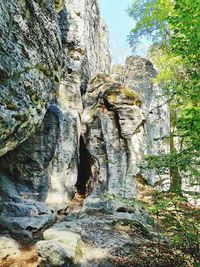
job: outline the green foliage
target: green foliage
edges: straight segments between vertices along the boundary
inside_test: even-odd
[[[125,198],[125,197],[119,195],[115,195],[107,192],[104,192],[102,195],[103,199],[104,199],[111,202],[117,202],[123,204],[121,205],[125,205],[129,208],[134,208],[135,203],[129,198]]]
[[[129,16],[133,18],[136,22],[135,26],[132,30],[128,38],[130,44],[133,49],[135,49],[139,42],[142,37],[146,37],[149,38],[155,42],[161,44],[167,41],[169,33],[167,18],[173,11],[172,1],[168,0],[133,0],[132,4],[129,6],[128,11]]]
[[[177,104],[177,109],[179,109],[179,115],[177,119],[177,129],[180,135],[184,138],[184,142],[186,146],[191,148],[195,151],[200,152],[200,84],[199,73],[200,67],[199,63],[200,51],[200,36],[199,32],[200,22],[200,6],[198,0],[189,1],[187,0],[183,0],[179,1],[175,1],[174,11],[175,10],[174,15],[169,17],[169,21],[173,34],[170,40],[170,50],[176,55],[181,57],[183,61],[185,75],[185,79],[177,79],[178,85],[176,92],[179,100]]]
[[[141,165],[141,169],[146,170],[150,169],[152,170],[159,175],[161,175],[167,173],[170,168],[178,167],[180,171],[180,172],[184,172],[185,175],[188,171],[188,175],[190,175],[191,179],[195,176],[195,183],[196,185],[200,184],[199,178],[200,176],[200,172],[197,168],[197,167],[199,163],[199,158],[200,154],[198,152],[194,152],[189,149],[186,149],[179,152],[172,152],[168,154],[158,155],[147,155],[144,160],[143,164]]]
[[[150,213],[154,217],[157,222],[158,227],[159,243],[162,238],[170,240],[171,245],[175,248],[180,249],[185,253],[187,253],[191,255],[196,263],[197,265],[199,257],[200,251],[200,237],[199,233],[200,229],[200,223],[199,210],[193,206],[187,205],[186,199],[174,194],[156,194],[154,197],[152,206],[146,206]]]
[[[135,46],[140,37],[152,35],[153,44],[149,51],[149,56],[151,60],[156,66],[159,72],[154,82],[161,86],[165,89],[165,93],[169,100],[170,110],[170,125],[171,129],[169,141],[170,145],[170,153],[166,155],[156,156],[148,156],[146,167],[152,169],[160,174],[170,170],[171,178],[172,183],[178,185],[175,180],[179,181],[179,187],[181,188],[181,175],[185,172],[192,180],[195,176],[198,185],[200,181],[200,99],[200,81],[199,77],[200,39],[199,29],[200,25],[200,9],[199,0],[147,0],[140,1],[135,0],[129,10],[129,15],[136,19],[136,25],[129,36],[130,45]]]
[[[178,186],[177,191],[181,188],[181,176],[188,177],[195,184],[200,184],[200,83],[199,74],[200,68],[199,64],[200,52],[200,4],[199,0],[176,0],[172,1],[168,0],[135,0],[129,10],[129,15],[134,18],[137,22],[129,37],[129,42],[134,49],[141,37],[151,37],[153,44],[149,51],[149,56],[151,60],[156,66],[158,70],[158,75],[153,81],[164,88],[165,93],[169,100],[170,112],[170,135],[167,140],[170,144],[170,153],[161,155],[147,155],[143,168],[152,170],[159,174],[171,173],[171,188],[174,192],[174,186]],[[173,246],[191,255],[195,261],[194,266],[199,266],[200,225],[199,210],[194,208],[183,206],[187,202],[179,196],[173,194],[166,197],[161,194],[157,194],[154,199],[153,205],[147,207],[149,211],[156,219],[158,224],[158,244],[163,237],[170,239]]]
[[[179,179],[179,175],[185,174],[194,179],[194,184],[199,184],[200,172],[199,166],[200,152],[200,85],[199,76],[200,36],[199,32],[200,22],[200,8],[198,0],[176,0],[172,2],[167,0],[163,1],[159,0],[152,1],[134,1],[132,6],[129,10],[129,14],[136,19],[137,23],[130,36],[129,40],[132,46],[136,45],[139,38],[145,35],[152,35],[154,43],[149,52],[150,58],[157,67],[160,72],[154,80],[154,82],[163,87],[169,100],[171,113],[171,133],[168,141],[170,142],[170,153],[165,155],[147,155],[144,168],[153,170],[159,174],[168,173],[171,169],[175,175],[171,183]],[[200,227],[198,210],[183,209],[182,204],[183,200],[172,194],[171,198],[156,195],[152,206],[148,207],[150,213],[156,217],[158,224],[163,227],[163,237],[170,237],[172,244],[176,247],[190,253],[197,263],[199,254],[199,233]],[[138,10],[142,7],[141,12]]]

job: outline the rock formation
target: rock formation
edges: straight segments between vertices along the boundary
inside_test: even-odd
[[[1,120],[0,135],[0,155],[4,154],[8,151],[13,149],[31,135],[41,123],[45,114],[47,105],[54,97],[59,84],[62,62],[63,61],[62,52],[61,36],[57,18],[52,2],[40,4],[36,1],[17,1],[15,0],[11,3],[7,1],[2,1],[0,8],[1,16],[0,23],[1,27],[0,60],[0,76],[1,82],[0,99],[1,103],[0,116]]]
[[[169,142],[168,140],[170,128],[169,121],[169,112],[168,99],[164,96],[164,92],[162,88],[154,84],[153,79],[156,75],[156,71],[151,62],[147,60],[137,56],[131,56],[126,59],[125,65],[119,65],[113,66],[112,75],[114,79],[120,82],[125,86],[127,86],[135,90],[140,95],[142,102],[142,108],[146,122],[145,125],[145,137],[142,142],[144,147],[144,154],[152,154],[156,155],[168,153],[169,151]],[[159,179],[153,172],[149,172],[144,174],[149,182],[153,185]],[[169,175],[163,175],[162,179],[164,179],[165,183],[169,183]]]
[[[162,145],[161,141],[169,134],[169,118],[167,101],[163,95],[162,89],[153,85],[152,79],[157,73],[150,62],[139,57],[129,57],[124,66],[114,66],[112,73],[107,28],[101,17],[97,0],[42,0],[10,1],[2,0],[0,4],[0,81],[0,225],[4,235],[0,240],[9,240],[8,249],[3,251],[1,257],[18,253],[18,246],[7,233],[31,237],[36,232],[50,226],[55,222],[57,213],[69,212],[68,206],[76,192],[86,197],[81,211],[71,213],[62,223],[58,223],[44,232],[44,240],[38,242],[36,247],[41,259],[40,266],[59,266],[63,264],[82,266],[114,266],[111,260],[119,255],[119,247],[127,247],[130,243],[130,237],[115,229],[117,224],[122,222],[138,229],[141,235],[150,240],[155,237],[152,232],[152,223],[142,205],[126,202],[137,198],[138,191],[137,178],[141,171],[139,166],[145,153],[160,154],[168,151],[168,145]],[[156,180],[152,173],[146,173],[149,183],[154,184]],[[102,259],[94,258],[97,250]],[[91,248],[92,258],[86,250]],[[110,261],[105,261],[107,256]]]
[[[141,108],[141,101],[138,94],[131,89],[123,86],[119,83],[112,81],[111,77],[99,74],[91,80],[84,98],[84,102],[85,108],[82,115],[83,137],[90,159],[90,173],[85,177],[93,194],[100,194],[107,191],[109,194],[120,195],[127,198],[136,196],[137,192],[136,183],[134,177],[138,172],[137,164],[142,155],[143,151],[142,145],[143,135],[144,118]]]
[[[45,172],[41,185],[36,173],[39,172],[42,164],[46,159],[42,158],[42,162],[33,160],[36,154],[40,154],[40,152],[31,150],[34,144],[27,141],[30,146],[22,145],[28,149],[20,150],[19,145],[33,134],[42,123],[49,103],[55,98],[59,86],[62,66],[63,62],[61,36],[57,15],[52,1],[38,2],[33,0],[27,1],[1,1],[0,10],[1,17],[0,21],[1,29],[0,58],[0,101],[1,105],[0,114],[1,118],[0,151],[0,155],[7,154],[1,158],[0,162],[2,167],[1,171],[0,224],[3,228],[11,229],[17,232],[19,228],[25,231],[37,229],[53,221],[54,216],[44,203],[35,202],[34,199],[38,199],[39,191],[43,190],[42,195],[44,200],[47,184],[45,178],[47,175]],[[52,153],[45,152],[45,156],[51,157]],[[40,140],[36,139],[36,146]],[[12,150],[16,147],[17,150]]]
[[[152,80],[156,75],[156,70],[148,60],[135,56],[128,57],[124,65],[114,66],[112,70],[107,27],[101,17],[97,0],[38,0],[10,1],[2,0],[0,4],[0,173],[0,260],[20,253],[20,246],[13,238],[33,240],[44,230],[44,240],[38,241],[35,247],[40,258],[39,266],[127,266],[131,263],[127,261],[120,265],[119,258],[123,253],[124,259],[135,253],[141,254],[146,245],[157,242],[153,221],[137,199],[140,188],[139,180],[146,176],[148,185],[154,185],[158,179],[153,172],[142,173],[140,166],[145,154],[161,154],[169,151],[169,144],[161,142],[169,135],[169,118],[168,101],[163,95],[162,88],[155,86]],[[134,239],[127,231],[127,227],[131,228]],[[132,257],[131,264],[136,264]]]
[[[1,186],[0,223],[5,229],[9,229],[15,232],[21,231],[26,235],[52,223],[55,218],[56,210],[66,209],[73,196],[77,191],[83,195],[90,196],[86,202],[89,206],[96,199],[102,203],[102,194],[131,198],[137,198],[137,185],[135,177],[140,172],[139,164],[145,152],[160,153],[164,148],[159,146],[160,141],[168,132],[168,125],[162,122],[168,121],[167,108],[160,105],[161,101],[158,97],[161,92],[160,88],[154,88],[151,79],[156,74],[150,62],[137,57],[128,58],[124,67],[118,65],[113,72],[114,81],[109,75],[111,65],[108,41],[108,30],[100,15],[99,7],[97,1],[85,0],[80,2],[68,0],[62,1],[44,1],[39,3],[35,0],[28,0],[19,4],[16,0],[11,3],[1,2],[1,32],[4,41],[0,43],[1,67],[1,90],[0,101],[1,129],[0,156]],[[161,125],[166,125],[163,130]]]
[[[1,98],[2,130],[1,155],[12,150],[0,159],[1,172],[1,182],[3,190],[1,191],[0,220],[1,225],[12,230],[22,229],[23,231],[39,229],[44,225],[52,222],[55,216],[54,211],[47,208],[46,203],[51,204],[52,208],[61,209],[67,205],[75,192],[75,187],[78,175],[79,159],[79,148],[81,132],[81,114],[83,110],[82,95],[85,94],[88,81],[96,72],[110,72],[110,60],[107,29],[105,24],[101,18],[97,1],[81,1],[81,3],[69,1],[47,1],[39,3],[35,0],[31,0],[26,3],[2,3],[1,8],[1,31],[6,41],[1,43],[2,47],[1,52],[1,78]],[[10,29],[8,24],[11,20],[14,26]],[[30,222],[29,218],[30,214],[35,218]],[[12,32],[7,39],[8,29]],[[7,94],[9,100],[4,100]],[[15,55],[10,57],[11,51]],[[19,15],[12,16],[15,13]]]

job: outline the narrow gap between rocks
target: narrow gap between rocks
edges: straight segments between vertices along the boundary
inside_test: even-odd
[[[76,186],[77,190],[79,194],[84,196],[89,193],[88,190],[89,190],[87,185],[89,180],[91,176],[91,157],[87,149],[82,136],[80,137],[79,154],[79,161],[78,176]]]

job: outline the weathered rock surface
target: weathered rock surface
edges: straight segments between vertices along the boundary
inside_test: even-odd
[[[32,200],[31,201],[29,187],[25,185],[15,182],[7,177],[1,173],[0,176],[1,196],[0,201],[0,223],[1,229],[7,229],[16,234],[20,234],[26,236],[31,236],[30,231],[36,231],[42,228],[42,227],[51,225],[55,218],[55,213],[46,207],[45,203]]]
[[[60,265],[69,266],[73,266],[78,262],[80,258],[82,253],[81,248],[81,239],[80,235],[66,230],[66,228],[61,225],[57,225],[45,231],[43,235],[45,240],[37,242],[36,248],[40,257],[40,262],[39,266],[62,266]]]
[[[20,217],[20,211],[25,223],[20,220],[18,225],[15,221],[15,226],[24,229],[37,229],[41,227],[40,223],[48,224],[54,218],[54,214],[46,207],[43,215],[39,215],[39,220],[32,225],[28,214],[22,213],[22,206],[26,206],[33,210],[32,201],[39,201],[44,209],[44,201],[57,209],[65,208],[75,192],[75,186],[77,181],[79,164],[79,147],[81,132],[80,116],[83,109],[82,96],[86,91],[87,83],[91,76],[98,71],[109,72],[110,68],[110,59],[108,45],[108,32],[105,24],[101,18],[97,1],[87,0],[77,3],[68,0],[55,2],[56,12],[53,7],[53,3],[49,1],[40,4],[33,0],[29,0],[29,4],[3,3],[5,7],[12,11],[17,10],[19,22],[13,29],[21,34],[12,44],[16,49],[16,56],[10,64],[14,69],[18,69],[17,64],[21,66],[19,78],[23,81],[20,85],[26,89],[19,89],[20,95],[14,95],[13,91],[7,92],[14,102],[18,101],[21,106],[19,113],[24,109],[24,113],[29,114],[27,108],[40,113],[41,117],[34,117],[30,120],[26,119],[24,124],[19,124],[19,131],[24,130],[11,136],[11,140],[6,133],[8,144],[4,145],[4,153],[18,145],[18,147],[8,153],[0,159],[0,168],[5,181],[16,188],[16,197],[15,204],[8,192],[9,215],[5,222],[4,213],[6,201],[1,193],[1,211],[2,224],[6,223],[8,228],[12,227],[15,216]],[[33,106],[32,102],[43,103],[43,109]],[[13,78],[13,86],[18,89],[16,74]],[[3,91],[13,89],[2,82]],[[60,83],[59,68],[62,61],[62,79]],[[32,41],[27,40],[29,30],[33,36]],[[3,18],[5,15],[6,22],[1,24],[6,27],[7,19],[2,5]],[[19,205],[18,216],[15,211]],[[19,145],[24,139],[28,140]],[[6,55],[2,49],[2,56]],[[27,49],[29,55],[24,52]],[[47,221],[42,220],[46,216]],[[5,150],[6,146],[10,147]],[[37,123],[37,131],[35,126]]]
[[[8,256],[11,257],[19,255],[20,253],[17,242],[8,235],[0,235],[0,260],[7,258]]]
[[[81,120],[81,115],[83,111],[83,103],[82,96],[86,91],[88,80],[97,72],[101,71],[105,73],[110,71],[110,59],[107,28],[101,18],[97,1],[86,0],[81,2],[76,2],[65,0],[65,6],[59,14],[59,19],[62,35],[62,41],[64,49],[65,60],[66,64],[64,72],[64,76],[61,82],[57,99],[57,105],[60,111],[59,139],[57,141],[57,145],[56,152],[50,167],[51,171],[50,180],[50,187],[47,202],[53,204],[57,203],[65,205],[70,201],[72,196],[75,191],[75,187],[78,175],[80,152]]]
[[[62,51],[61,34],[57,17],[54,7],[54,1],[39,2],[34,0],[26,1],[2,1],[0,5],[0,32],[1,36],[0,51],[0,121],[0,155],[8,153],[0,159],[1,170],[0,179],[1,186],[0,201],[0,220],[1,228],[5,228],[16,233],[20,232],[26,235],[30,235],[29,231],[35,231],[52,223],[56,216],[41,202],[35,202],[34,200],[44,201],[48,191],[48,173],[46,173],[47,161],[53,157],[53,149],[48,150],[50,142],[54,148],[55,142],[46,139],[38,149],[41,138],[37,135],[30,140],[24,145],[19,144],[32,135],[41,124],[44,118],[46,125],[41,130],[47,137],[49,128],[47,127],[51,120],[57,121],[49,113],[44,117],[48,105],[55,97],[58,89],[61,73],[61,68],[63,60]],[[17,147],[15,151],[9,151]]]
[[[119,266],[117,263],[118,257],[123,256],[124,251],[125,251],[132,247],[137,247],[140,243],[139,239],[140,234],[143,238],[143,244],[147,243],[149,240],[153,239],[152,230],[153,229],[148,217],[144,210],[140,209],[134,210],[134,206],[132,213],[124,213],[118,212],[108,214],[94,211],[91,209],[83,210],[79,212],[72,213],[66,217],[66,219],[60,223],[55,224],[53,227],[44,232],[44,237],[45,241],[39,241],[37,244],[37,249],[42,258],[41,266],[77,266],[84,267],[89,266]],[[67,265],[70,257],[66,258],[71,252],[73,249],[73,258],[78,258],[76,265],[71,261],[71,265]],[[131,236],[131,229],[137,229],[137,238]],[[80,241],[81,240],[82,245],[78,245]],[[77,250],[77,246],[79,247],[77,252],[75,253]],[[57,253],[59,249],[60,253]]]
[[[131,88],[141,95],[142,103],[141,109],[142,108],[146,122],[144,126],[145,133],[144,137],[141,141],[144,147],[145,154],[149,154],[158,155],[170,153],[169,134],[170,136],[170,120],[169,103],[164,91],[161,87],[155,85],[152,79],[156,77],[156,71],[153,66],[152,63],[145,59],[135,56],[131,56],[126,59],[125,65],[115,65],[112,71],[112,75],[115,80],[130,88]],[[182,178],[182,191],[192,203],[198,203],[198,198],[199,186],[193,183],[192,174],[185,172],[181,174]],[[152,185],[156,185],[158,180],[159,189],[169,190],[170,178],[169,172],[159,176],[150,170],[146,171],[142,170],[142,174],[148,181]],[[176,139],[175,144],[179,150],[179,140]]]
[[[169,118],[168,105],[161,88],[155,87],[152,80],[157,73],[150,62],[139,57],[129,57],[124,66],[115,66],[112,74],[115,81],[110,76],[110,58],[107,27],[101,17],[97,0],[74,1],[70,0],[44,0],[8,1],[2,0],[0,4],[0,35],[2,40],[0,44],[0,198],[0,228],[15,234],[31,238],[36,232],[52,225],[58,217],[71,211],[71,207],[67,207],[76,191],[87,197],[83,205],[83,210],[71,213],[62,221],[44,232],[44,240],[37,242],[37,248],[40,258],[40,266],[78,266],[82,267],[107,266],[128,266],[126,259],[136,251],[140,253],[148,242],[155,241],[152,222],[144,208],[134,201],[138,193],[138,186],[136,181],[141,175],[139,165],[145,153],[160,154],[168,151],[169,146],[161,143],[169,134]],[[0,259],[18,253],[18,245],[8,236],[0,236]],[[148,181],[153,184],[156,180],[154,174],[147,172]],[[123,265],[118,261],[123,258]]]
[[[4,154],[8,151],[13,149],[19,144],[29,137],[42,122],[46,109],[47,104],[55,95],[58,88],[60,77],[62,61],[61,42],[61,37],[57,18],[54,10],[52,1],[39,2],[34,0],[26,1],[20,1],[15,0],[11,2],[3,0],[0,5],[0,33],[1,37],[0,50],[0,144],[0,155]]]
[[[142,58],[138,57],[128,57],[126,61],[125,73],[124,82],[125,85],[135,89],[141,96],[143,101],[142,108],[147,114],[146,128],[147,136],[147,153],[152,153],[156,154],[167,153],[169,150],[169,146],[165,143],[163,144],[162,140],[167,137],[169,137],[169,110],[168,99],[164,96],[164,92],[162,88],[155,85],[151,79],[156,77],[156,72],[151,62]]]
[[[122,65],[117,65],[113,67],[112,73],[113,77],[116,81],[120,81],[123,85],[131,88],[141,95],[142,105],[141,107],[144,112],[145,120],[146,120],[145,127],[145,138],[141,141],[144,147],[146,154],[163,154],[169,152],[169,144],[166,138],[169,137],[170,122],[169,117],[169,108],[167,99],[164,95],[163,89],[157,86],[155,86],[152,80],[156,75],[156,71],[153,66],[152,63],[147,60],[137,56],[131,56],[127,58],[124,66]],[[146,174],[150,183],[153,184],[156,182],[156,175],[150,172]],[[169,176],[166,176],[162,178],[169,178]],[[164,138],[167,141],[163,142]]]
[[[111,194],[127,197],[135,197],[137,193],[136,183],[134,177],[139,170],[137,164],[143,153],[143,145],[141,141],[143,140],[143,134],[144,116],[140,108],[141,102],[139,95],[131,89],[123,86],[119,83],[113,82],[110,76],[99,74],[92,79],[87,90],[84,100],[84,104],[85,108],[82,116],[83,132],[83,137],[88,154],[89,160],[88,168],[90,168],[89,172],[84,177],[80,177],[80,180],[85,180],[87,189],[95,194],[100,194],[103,192],[107,192]],[[84,171],[81,175],[84,176]]]
[[[118,198],[136,198],[137,193],[136,177],[140,170],[138,166],[145,151],[150,151],[155,138],[162,138],[165,131],[156,122],[164,120],[158,110],[153,119],[148,119],[157,100],[151,80],[155,73],[151,64],[140,58],[128,58],[123,75],[115,75],[123,84],[113,81],[109,75],[110,69],[110,59],[107,28],[100,15],[99,7],[96,0],[73,1],[69,0],[51,2],[51,0],[40,2],[32,0],[18,2],[15,0],[10,3],[3,1],[0,5],[2,15],[0,19],[1,33],[5,41],[0,44],[0,58],[1,91],[0,97],[2,120],[0,148],[0,183],[1,187],[0,198],[0,226],[15,233],[31,236],[31,232],[35,232],[53,223],[55,219],[55,210],[65,209],[76,191],[89,196],[84,206],[87,211],[93,208],[98,211],[123,211],[133,213],[130,209],[118,202]],[[60,228],[56,235],[38,243],[38,250],[42,258],[41,264],[47,265],[72,264],[76,257],[76,248],[80,238],[77,234],[70,251],[67,234]],[[105,256],[104,246],[118,248],[105,240],[106,231],[100,247],[101,253]],[[83,230],[93,226],[88,220],[79,222],[85,225]],[[114,198],[111,204],[105,201],[101,195]],[[147,146],[145,146],[145,120],[147,120]],[[137,221],[137,215],[130,214],[128,220]],[[146,106],[148,116],[144,116],[142,107]],[[99,223],[95,225],[92,235],[96,233]],[[89,266],[90,261],[86,260],[82,266]],[[112,239],[112,243],[116,242],[117,232]],[[9,29],[8,23],[13,24]]]

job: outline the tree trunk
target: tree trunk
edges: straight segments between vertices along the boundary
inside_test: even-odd
[[[181,195],[182,193],[182,180],[181,175],[180,175],[178,166],[171,166],[170,169],[170,192],[172,192]],[[170,153],[172,153],[172,154],[177,152],[174,135],[176,128],[176,111],[172,105],[170,105]]]

